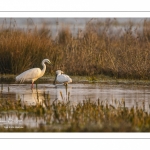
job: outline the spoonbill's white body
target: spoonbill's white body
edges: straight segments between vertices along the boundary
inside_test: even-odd
[[[50,59],[44,59],[42,62],[43,69],[42,70],[39,68],[33,68],[26,71],[22,73],[16,77],[16,81],[20,81],[18,82],[23,83],[25,81],[31,81],[32,82],[31,89],[33,89],[33,87],[34,81],[35,81],[39,78],[43,76],[46,70],[46,67],[45,62],[49,63],[48,64],[52,63],[48,60]]]
[[[56,81],[60,83],[62,83],[67,84],[72,82],[72,80],[68,75],[64,74],[63,75],[63,71],[59,70],[56,71],[56,76],[54,82],[55,85]]]

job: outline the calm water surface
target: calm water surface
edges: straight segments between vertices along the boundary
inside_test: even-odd
[[[30,84],[5,84],[4,86],[3,84],[3,89],[0,95],[1,96],[0,98],[11,99],[16,99],[21,98],[22,102],[26,103],[28,105],[35,105],[40,102],[44,99],[44,94],[49,97],[51,102],[55,100],[62,101],[68,101],[68,100],[74,105],[85,100],[97,101],[98,99],[102,101],[106,101],[109,103],[114,104],[114,100],[120,101],[124,100],[125,102],[125,107],[129,107],[129,108],[138,106],[138,107],[143,109],[144,108],[149,114],[150,98],[150,88],[149,86],[125,85],[114,85],[92,84],[69,84],[67,90],[65,86],[60,84],[55,86],[56,85],[48,84],[38,84],[37,89],[36,91],[36,87],[33,91],[31,91],[30,86]],[[20,122],[19,121],[23,124],[29,125],[35,127],[36,127],[41,123],[45,124],[44,123],[44,119],[40,118],[37,119],[34,115],[29,117],[24,118],[25,119],[18,120],[17,116],[12,113],[11,115],[4,115],[4,113],[2,114],[0,118],[0,125],[2,125],[2,121],[7,121],[16,120],[16,122]],[[23,113],[20,117],[21,118],[23,118]],[[45,107],[44,103],[42,107]],[[37,91],[38,93],[38,98],[37,95]]]
[[[137,102],[140,106],[141,103],[145,102],[146,107],[149,106],[150,91],[150,87],[148,86],[127,85],[113,85],[93,84],[69,84],[67,90],[64,85],[60,84],[55,85],[49,84],[38,84],[37,87],[37,91],[35,84],[33,92],[30,88],[30,84],[12,84],[8,85],[6,84],[4,85],[3,86],[3,90],[1,94],[1,96],[6,97],[13,98],[11,99],[17,98],[15,99],[21,98],[22,101],[27,102],[27,104],[31,105],[35,105],[37,101],[37,93],[38,91],[39,100],[45,99],[44,98],[43,92],[44,93],[49,96],[51,101],[57,100],[64,101],[68,100],[68,97],[72,104],[78,104],[76,103],[81,102],[84,100],[88,100],[88,99],[92,100],[96,100],[101,99],[99,100],[111,102],[112,100],[116,100],[120,101],[121,100],[125,100],[126,106],[127,107],[133,107]]]

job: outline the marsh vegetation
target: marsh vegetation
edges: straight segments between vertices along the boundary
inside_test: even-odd
[[[23,105],[20,100],[6,100],[0,99],[0,108],[1,110],[0,115],[6,118],[14,116],[15,120],[10,121],[9,118],[0,128],[0,132],[150,132],[150,115],[142,109],[133,107],[130,109],[125,107],[125,101],[115,101],[114,104],[109,104],[105,101],[98,100],[94,102],[89,100],[81,102],[76,105],[71,105],[69,101],[68,102],[58,101],[54,101],[51,103],[46,99],[42,100],[46,105],[47,110],[43,108],[41,103],[34,106]],[[28,126],[20,123],[27,119],[29,120],[34,118],[39,123],[37,127],[33,127],[29,125]],[[1,118],[2,123],[3,118]],[[117,103],[117,108],[116,106]]]
[[[83,31],[79,28],[76,35],[73,34],[69,26],[62,26],[62,28],[58,29],[58,34],[54,37],[52,37],[52,29],[46,24],[43,23],[43,26],[39,28],[33,25],[32,28],[28,26],[24,29],[20,30],[14,22],[10,22],[9,25],[4,22],[0,28],[0,74],[18,74],[30,68],[40,66],[41,61],[44,58],[49,58],[54,65],[47,68],[47,74],[54,75],[56,70],[60,69],[66,72],[70,75],[82,75],[93,76],[101,74],[117,78],[136,79],[149,79],[150,63],[150,48],[149,44],[150,38],[150,30],[149,28],[150,22],[146,20],[140,24],[134,24],[130,21],[120,25],[116,20],[107,19],[106,21],[102,22],[87,22]]]
[[[112,85],[113,86],[98,84],[100,85],[90,84],[75,84],[69,85],[73,87],[68,87],[67,92],[65,87],[61,85],[57,86],[46,84],[38,84],[32,92],[29,85],[24,84],[19,86],[13,84],[9,86],[6,84],[1,87],[0,100],[0,131],[3,132],[146,132],[150,131],[150,114],[149,91],[148,86],[146,87],[128,85],[124,86],[116,85],[118,86]]]
[[[42,27],[38,28],[34,24],[32,27],[28,26],[24,29],[18,29],[16,22],[10,22],[9,25],[4,21],[0,28],[0,69],[1,79],[0,108],[0,123],[3,123],[0,127],[0,132],[127,132],[150,132],[150,114],[145,109],[145,101],[143,101],[142,107],[138,107],[138,103],[130,108],[126,106],[126,101],[123,99],[117,100],[117,99],[110,103],[105,99],[93,99],[89,98],[83,99],[78,103],[74,104],[71,103],[71,97],[66,101],[51,100],[51,95],[48,95],[42,92],[42,101],[39,101],[39,93],[37,92],[36,99],[38,103],[35,105],[29,105],[23,101],[21,97],[10,97],[10,87],[8,86],[8,92],[4,97],[3,88],[3,84],[14,83],[14,77],[26,70],[35,67],[40,67],[42,58],[48,58],[52,62],[53,66],[47,66],[47,70],[45,76],[37,81],[39,83],[43,82],[51,84],[52,82],[49,78],[53,77],[56,70],[60,69],[72,77],[74,81],[80,82],[81,77],[83,82],[97,83],[96,82],[111,84],[117,83],[126,84],[143,84],[149,86],[150,73],[150,22],[147,20],[140,24],[133,24],[131,21],[120,25],[115,19],[113,20],[108,19],[103,22],[99,21],[95,22],[91,21],[87,22],[83,30],[78,29],[77,34],[73,34],[69,26],[62,26],[62,28],[58,29],[58,34],[54,37],[52,37],[52,29],[50,28],[44,22]],[[38,126],[19,124],[19,121],[25,121],[34,120],[38,121]],[[9,118],[13,118],[17,122],[10,121]],[[62,98],[63,96],[61,92],[59,94]]]

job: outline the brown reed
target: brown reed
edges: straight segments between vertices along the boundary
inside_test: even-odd
[[[53,66],[47,68],[47,74],[54,74],[56,70],[60,69],[66,72],[71,75],[83,75],[92,76],[101,74],[118,78],[145,79],[149,79],[150,63],[150,30],[149,28],[150,22],[146,20],[140,26],[129,22],[120,25],[115,21],[106,20],[105,22],[88,22],[85,27],[81,34],[74,36],[69,27],[67,26],[58,31],[58,35],[56,38],[52,38],[51,34],[51,30],[44,24],[39,30],[36,26],[32,28],[28,28],[24,30],[20,30],[15,26],[10,25],[8,28],[1,27],[0,32],[0,74],[18,74],[30,68],[40,66],[41,60],[45,58],[49,58],[53,64]],[[78,33],[81,31],[79,29]]]

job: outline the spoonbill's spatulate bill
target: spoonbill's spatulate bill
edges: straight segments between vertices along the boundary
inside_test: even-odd
[[[56,84],[56,81],[60,83],[62,83],[67,84],[72,82],[72,79],[67,75],[62,73],[64,72],[60,70],[57,70],[56,72],[55,81],[54,79],[54,84]]]
[[[45,62],[49,64],[51,63],[49,59],[44,59],[42,62],[43,69],[42,70],[39,68],[33,68],[26,71],[22,73],[16,77],[16,81],[20,81],[18,82],[23,83],[25,81],[31,81],[32,82],[31,89],[33,89],[33,87],[34,81],[35,81],[39,78],[43,76],[46,70],[46,67]]]

